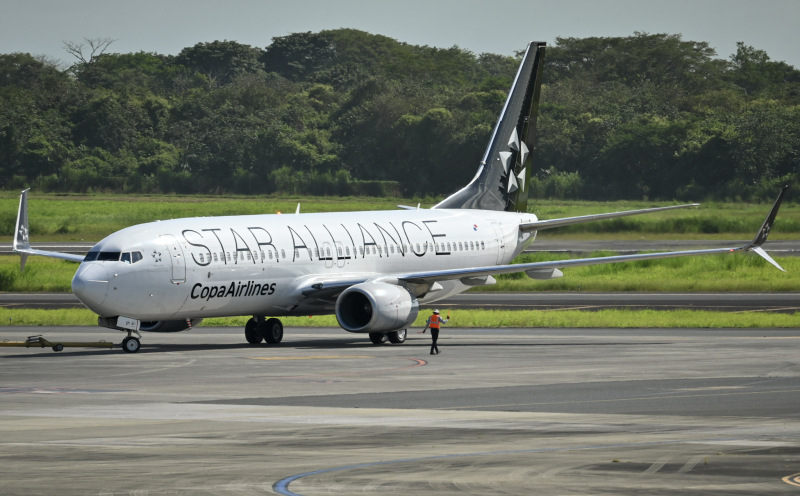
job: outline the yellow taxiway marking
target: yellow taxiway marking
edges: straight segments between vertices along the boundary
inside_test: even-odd
[[[252,357],[249,359],[260,360],[303,360],[326,359],[335,359],[358,358],[372,358],[371,356],[355,355],[319,355],[317,356],[309,356],[287,357]]]
[[[796,474],[795,474],[782,478],[782,481],[786,483],[791,485],[800,487],[800,473]]]

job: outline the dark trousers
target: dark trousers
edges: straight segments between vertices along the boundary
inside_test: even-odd
[[[439,352],[437,344],[438,337],[439,333],[439,329],[435,328],[431,328],[432,345],[431,346],[431,353],[434,353],[434,351],[438,354]]]

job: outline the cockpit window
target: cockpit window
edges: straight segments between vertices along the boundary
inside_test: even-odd
[[[138,252],[125,252],[121,254],[120,261],[126,263],[132,264],[137,262],[143,259],[142,253],[137,251]]]
[[[120,252],[105,252],[101,251],[97,259],[99,261],[118,261],[120,258]]]
[[[141,252],[122,252],[90,251],[84,259],[84,262],[97,261],[119,261],[130,264],[135,263],[143,259],[143,256]]]

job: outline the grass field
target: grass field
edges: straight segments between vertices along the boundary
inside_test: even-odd
[[[32,242],[57,241],[98,241],[110,233],[138,223],[184,217],[251,214],[294,213],[299,202],[302,212],[317,212],[396,209],[398,204],[429,207],[437,202],[433,199],[407,199],[352,197],[253,197],[97,195],[93,196],[38,194],[32,191],[29,195],[29,211]],[[586,224],[548,231],[548,236],[557,236],[599,239],[610,238],[625,239],[751,239],[771,206],[767,204],[728,203],[710,203],[699,207]],[[663,202],[594,202],[548,201],[531,201],[528,209],[543,219],[668,205]],[[800,204],[784,202],[770,239],[800,239]],[[16,218],[19,192],[0,192],[0,236],[11,238]]]
[[[451,319],[447,326],[452,327],[482,328],[515,327],[576,328],[800,328],[800,314],[787,314],[756,312],[739,313],[684,310],[659,311],[651,310],[604,310],[593,312],[573,310],[554,310],[550,311],[530,310],[505,311],[499,310],[465,310],[451,312]],[[14,325],[19,326],[95,326],[98,318],[93,312],[83,309],[51,310],[0,309],[0,326]],[[316,316],[282,318],[285,327],[339,327],[335,316]],[[205,319],[200,326],[235,327],[243,329],[248,317]],[[410,329],[420,329],[424,327],[427,314],[421,313]]]

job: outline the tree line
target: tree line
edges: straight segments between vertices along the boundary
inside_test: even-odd
[[[69,67],[23,53],[0,54],[0,179],[5,189],[32,187],[40,191],[154,193],[201,193],[441,196],[461,187],[472,177],[517,68],[520,57],[418,46],[355,30],[343,29],[278,36],[264,49],[229,41],[199,43],[173,56],[150,53],[110,53],[110,39],[64,44],[77,61]],[[742,42],[730,60],[719,59],[706,42],[684,41],[680,35],[636,33],[628,37],[559,38],[547,51],[532,182],[534,196],[553,198],[620,199],[770,199],[779,184],[800,185],[800,71]]]

